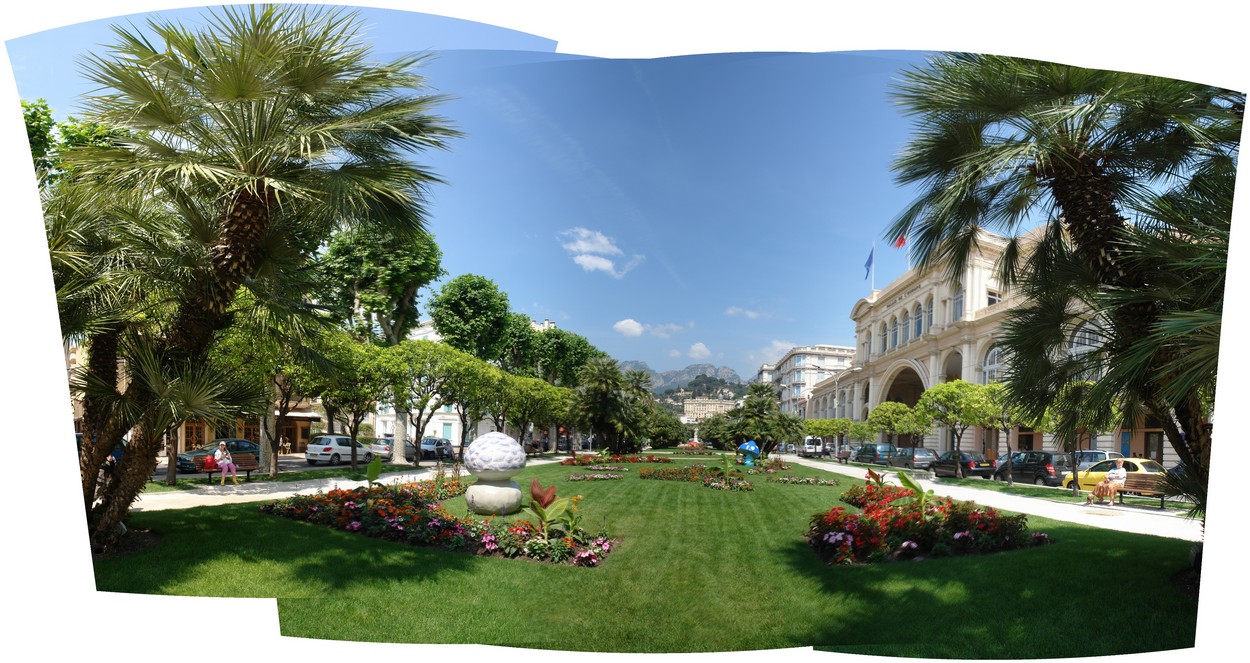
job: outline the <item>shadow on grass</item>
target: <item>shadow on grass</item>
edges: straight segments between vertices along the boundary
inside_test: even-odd
[[[124,557],[95,561],[97,590],[129,593],[265,598],[321,596],[328,592],[342,593],[375,585],[382,579],[400,574],[406,578],[435,580],[442,572],[461,571],[473,563],[472,556],[366,537],[260,512],[257,503],[138,513],[131,518],[131,527],[150,529],[161,537],[155,548]]]
[[[823,565],[804,540],[785,549],[790,568],[817,584],[830,599],[849,606],[835,619],[809,622],[804,639],[819,650],[853,654],[923,658],[1039,658],[1101,656],[1193,647],[1198,606],[1174,587],[1170,577],[1185,565],[1188,542],[1064,525],[1049,521],[1044,529],[1056,541],[1052,545],[993,554],[834,567]],[[1108,596],[1133,597],[1114,610],[1108,609]]]

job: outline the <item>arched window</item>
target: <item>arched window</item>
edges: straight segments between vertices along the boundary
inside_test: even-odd
[[[882,323],[879,329],[879,354],[884,354],[887,350],[887,327],[885,323]]]
[[[904,309],[900,322],[901,337],[900,342],[905,345],[909,342],[910,330],[910,322],[909,313]]]
[[[1098,326],[1093,323],[1087,323],[1079,327],[1073,335],[1069,353],[1070,358],[1077,362],[1083,360],[1092,352],[1100,348],[1105,340]],[[1077,376],[1079,380],[1097,381],[1101,376],[1102,372],[1101,368],[1091,361],[1089,366]]]
[[[899,339],[898,330],[898,322],[897,318],[892,318],[890,324],[890,349],[897,347]]]
[[[924,321],[921,306],[918,302],[913,309],[914,326],[913,335],[917,339],[922,336],[924,329]]]
[[[1001,349],[999,345],[993,345],[987,352],[983,364],[983,384],[988,384],[1000,381],[1002,377],[1002,368]]]
[[[931,295],[926,301],[925,324],[925,330],[927,331],[932,329],[934,320],[934,300]]]
[[[951,322],[962,320],[964,313],[964,289],[962,284],[957,284],[954,288],[951,311]]]

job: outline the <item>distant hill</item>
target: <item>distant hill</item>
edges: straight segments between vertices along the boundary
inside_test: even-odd
[[[653,371],[644,361],[620,361],[619,365],[622,371],[637,370],[645,371],[652,376],[652,384],[651,389],[653,393],[659,393],[671,388],[685,387],[698,376],[716,377],[731,383],[743,383],[737,372],[728,367],[719,367],[709,364],[695,364],[687,366],[683,369],[660,372]]]

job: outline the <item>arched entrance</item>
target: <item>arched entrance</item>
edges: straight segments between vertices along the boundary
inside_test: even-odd
[[[912,367],[902,367],[888,383],[882,402],[900,402],[910,407],[914,407],[925,390],[923,381],[919,374]],[[898,435],[896,441],[897,445],[901,447],[911,447],[921,445],[923,440],[910,435]]]

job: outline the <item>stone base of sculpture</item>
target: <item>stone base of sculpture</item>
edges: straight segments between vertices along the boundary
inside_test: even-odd
[[[519,512],[521,508],[522,494],[520,487],[515,481],[509,479],[501,480],[486,480],[480,478],[467,488],[465,499],[470,510],[479,515],[507,515]]]

